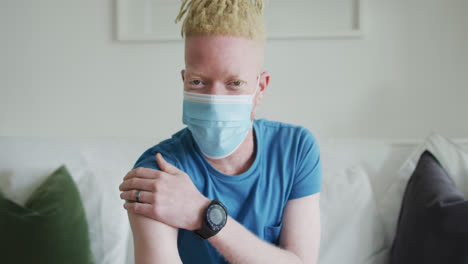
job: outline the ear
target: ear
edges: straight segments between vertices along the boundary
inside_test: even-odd
[[[265,92],[268,87],[270,79],[270,75],[271,76],[269,72],[265,71],[260,74],[259,91],[258,91],[255,99],[256,105],[256,106],[260,105],[263,99]]]
[[[263,97],[267,88],[269,84],[270,78],[270,73],[265,71],[260,74],[259,89],[255,97],[255,104],[253,107],[251,114],[251,120],[254,120],[255,116],[255,111],[258,105],[259,106],[260,105],[263,99]]]
[[[182,71],[181,69],[181,75],[183,83],[185,80],[185,69],[183,69]]]

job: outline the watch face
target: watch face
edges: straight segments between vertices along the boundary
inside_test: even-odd
[[[207,218],[208,222],[213,230],[217,231],[222,228],[225,224],[226,220],[226,214],[224,210],[220,205],[214,204],[208,208],[207,214]]]

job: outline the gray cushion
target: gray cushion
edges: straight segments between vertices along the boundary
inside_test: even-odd
[[[421,155],[416,168],[407,184],[398,221],[397,231],[390,255],[390,264],[420,263],[431,264],[451,264],[468,263],[468,203],[461,192],[456,188],[455,184],[434,156],[427,150]]]

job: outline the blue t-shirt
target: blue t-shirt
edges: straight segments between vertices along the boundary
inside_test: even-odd
[[[288,200],[307,196],[321,191],[322,173],[319,149],[316,139],[310,131],[302,127],[260,119],[253,122],[256,139],[257,149],[255,160],[249,169],[240,175],[232,176],[224,174],[216,170],[205,158],[187,128],[181,130],[168,139],[158,144],[144,152],[135,164],[133,168],[142,167],[159,169],[155,157],[155,153],[161,153],[166,160],[189,175],[197,189],[205,196],[211,200],[216,199],[222,202],[226,207],[230,216],[256,235],[261,239],[277,245],[282,223],[283,211]],[[207,241],[201,241],[190,231],[179,229],[178,236],[178,246],[179,254],[183,263],[227,263],[221,254]]]

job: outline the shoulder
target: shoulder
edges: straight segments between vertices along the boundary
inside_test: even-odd
[[[258,140],[264,154],[269,167],[275,167],[286,187],[285,192],[287,194],[288,200],[306,196],[320,191],[321,185],[321,174],[320,153],[317,140],[311,131],[302,126],[264,120],[258,120],[256,126],[259,132]]]
[[[312,132],[308,129],[300,125],[296,125],[275,121],[271,121],[264,119],[255,120],[255,125],[259,132],[259,136],[261,136],[263,140],[274,140],[278,141],[283,144],[287,142],[291,144],[296,144],[300,146],[313,146],[318,147],[318,144],[316,138]]]
[[[145,151],[143,153],[134,164],[133,168],[141,167],[154,168],[158,169],[155,157],[156,153],[161,153],[166,160],[174,166],[179,167],[180,162],[179,161],[183,159],[186,152],[187,148],[190,148],[191,142],[190,133],[186,127],[171,136],[171,138],[164,140],[153,146],[149,148]]]

